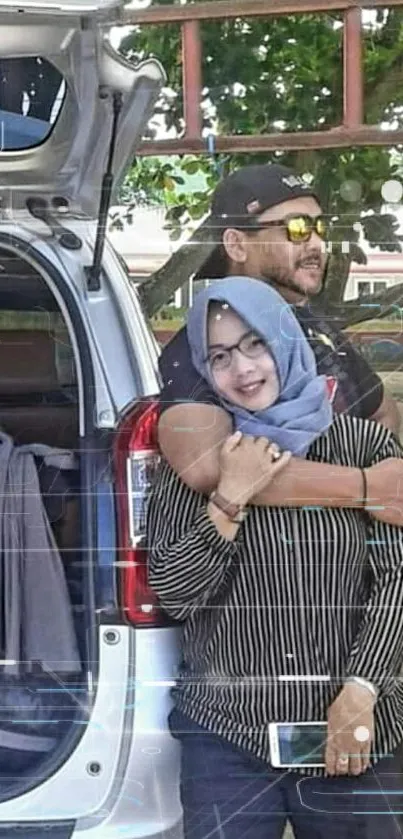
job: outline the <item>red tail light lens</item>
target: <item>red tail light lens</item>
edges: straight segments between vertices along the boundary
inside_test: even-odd
[[[147,401],[141,403],[123,422],[117,434],[115,453],[115,460],[118,506],[119,558],[119,578],[120,600],[125,620],[136,626],[150,626],[163,625],[167,622],[158,605],[156,596],[147,584],[147,564],[146,521],[147,505],[153,481],[160,459],[157,442],[157,428],[159,408],[157,401]]]

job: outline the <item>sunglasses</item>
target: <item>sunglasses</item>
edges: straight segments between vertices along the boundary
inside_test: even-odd
[[[309,241],[314,232],[324,241],[329,237],[329,225],[325,216],[321,215],[314,217],[307,214],[294,214],[287,216],[280,220],[267,221],[257,222],[253,225],[253,229],[258,230],[276,226],[283,227],[286,231],[288,241],[297,244]]]

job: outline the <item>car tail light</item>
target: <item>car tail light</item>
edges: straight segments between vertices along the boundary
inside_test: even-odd
[[[156,595],[148,586],[147,573],[146,514],[148,501],[153,481],[160,458],[157,444],[158,402],[147,400],[136,406],[135,410],[126,417],[118,430],[115,449],[115,459],[117,494],[119,547],[119,584],[120,602],[125,620],[136,626],[148,626],[165,625],[168,621],[158,606]]]

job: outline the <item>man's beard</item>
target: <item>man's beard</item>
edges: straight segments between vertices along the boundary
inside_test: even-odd
[[[289,273],[282,269],[274,267],[270,272],[264,272],[262,279],[277,288],[281,294],[281,289],[285,289],[301,297],[315,297],[323,290],[326,274],[327,263],[323,266],[321,261],[322,271],[322,276],[321,281],[316,290],[308,289],[304,289],[302,285],[295,281],[294,277],[299,268],[303,267],[303,262],[307,260],[302,260],[296,264],[292,273]]]

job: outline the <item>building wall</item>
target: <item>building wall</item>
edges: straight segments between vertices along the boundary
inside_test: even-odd
[[[392,286],[403,282],[403,255],[397,254],[382,253],[380,254],[369,254],[367,265],[362,266],[352,263],[350,275],[346,288],[345,295],[346,300],[354,299],[363,295],[378,293]]]

